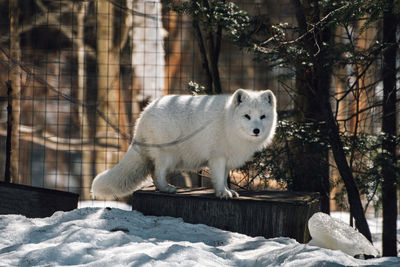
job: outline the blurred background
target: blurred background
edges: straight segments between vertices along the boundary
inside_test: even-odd
[[[395,41],[388,41],[385,29],[390,30],[384,22],[387,6],[379,1],[299,1],[292,0],[220,1],[102,0],[75,1],[71,0],[0,0],[0,150],[0,172],[6,173],[7,154],[10,159],[8,168],[10,182],[79,193],[81,200],[89,200],[91,182],[96,174],[115,165],[125,153],[132,139],[135,121],[148,102],[165,94],[228,94],[239,88],[258,90],[271,89],[277,96],[280,123],[274,143],[241,169],[230,173],[232,187],[250,190],[320,191],[324,211],[346,210],[350,208],[346,177],[353,181],[360,196],[364,211],[379,215],[382,211],[382,198],[384,194],[385,166],[389,166],[392,186],[398,180],[398,134],[399,114],[397,94],[397,21],[394,25]],[[192,173],[171,174],[172,181],[179,186],[209,186],[208,170]],[[386,67],[394,62],[394,75],[390,92],[385,94]],[[11,150],[6,147],[6,135],[11,136]],[[10,103],[12,112],[6,111]]]

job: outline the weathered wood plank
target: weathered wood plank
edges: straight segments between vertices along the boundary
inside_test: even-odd
[[[320,210],[319,193],[297,193],[277,191],[247,192],[239,192],[241,197],[227,200],[221,200],[215,197],[212,189],[197,188],[193,189],[178,189],[177,194],[167,194],[156,191],[153,186],[136,192],[133,194],[132,208],[141,212],[147,215],[179,217],[189,223],[200,223],[226,230],[245,234],[251,236],[263,236],[267,238],[277,237],[281,236],[293,238],[302,243],[308,242],[310,238],[307,226],[308,219],[316,212]]]
[[[29,186],[9,183],[0,182],[0,214],[19,214],[24,215],[27,217],[47,217],[52,215],[56,211],[69,211],[77,208],[78,200],[79,195],[74,193],[48,189]]]

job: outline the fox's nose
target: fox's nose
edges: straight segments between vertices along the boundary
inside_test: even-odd
[[[257,135],[260,133],[260,130],[257,128],[256,127],[253,131],[254,134]]]

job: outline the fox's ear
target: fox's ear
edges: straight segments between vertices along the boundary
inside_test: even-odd
[[[271,90],[268,90],[264,91],[261,95],[263,99],[265,99],[266,102],[271,105],[274,106],[276,105],[276,98],[272,91]]]
[[[235,104],[235,106],[239,106],[240,104],[244,102],[249,98],[249,93],[242,89],[239,89],[235,91],[233,95],[233,100]]]

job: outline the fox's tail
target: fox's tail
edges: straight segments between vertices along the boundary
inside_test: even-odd
[[[139,188],[151,172],[151,163],[141,155],[131,146],[130,146],[127,152],[122,159],[116,166],[97,175],[93,181],[91,190],[93,198],[113,198],[126,196],[132,193]]]

